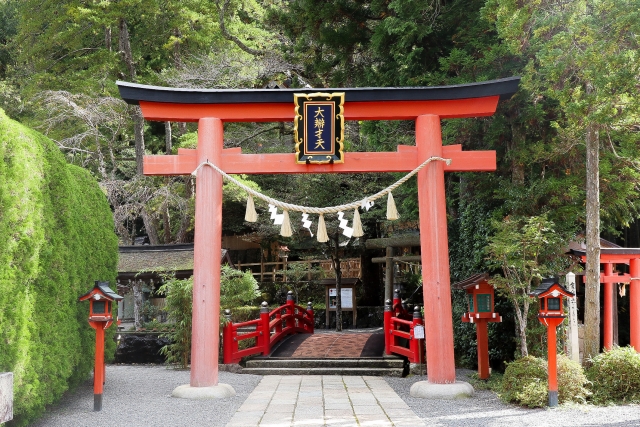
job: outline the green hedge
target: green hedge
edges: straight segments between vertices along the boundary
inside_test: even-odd
[[[106,199],[96,182],[87,171],[68,164],[54,143],[42,135],[11,120],[0,109],[0,234],[0,344],[0,371],[14,372],[14,424],[23,425],[37,417],[47,405],[55,401],[72,385],[87,378],[92,369],[95,334],[88,324],[88,304],[78,303],[77,298],[92,288],[94,280],[115,281],[117,265],[118,243],[113,230],[113,219]],[[108,347],[112,340],[107,339]]]

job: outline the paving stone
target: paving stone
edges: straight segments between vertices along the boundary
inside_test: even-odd
[[[283,414],[281,413],[285,413],[292,414],[295,409],[295,404],[293,403],[291,404],[284,404],[270,405],[265,412],[265,414],[278,413]]]

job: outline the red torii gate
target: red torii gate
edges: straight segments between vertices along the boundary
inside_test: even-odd
[[[600,263],[605,267],[600,275],[600,281],[603,285],[603,345],[605,349],[611,350],[614,344],[613,333],[613,310],[618,308],[613,305],[613,283],[629,283],[630,344],[636,351],[640,353],[640,248],[624,248],[620,247],[610,248],[600,247]],[[620,274],[614,274],[613,269],[614,264],[625,264],[629,266],[629,273]],[[586,262],[586,250],[574,250],[570,251],[581,258],[582,262]]]
[[[294,93],[315,93],[320,89],[281,89],[202,90],[159,87],[117,82],[122,98],[130,104],[138,104],[147,120],[187,122],[198,122],[198,145],[196,150],[179,149],[178,155],[144,156],[144,175],[190,175],[199,165],[208,160],[230,174],[402,172],[409,172],[432,156],[451,158],[450,166],[438,161],[430,163],[417,174],[421,237],[425,321],[429,326],[426,340],[428,383],[440,385],[456,383],[455,377],[444,172],[463,171],[493,171],[497,168],[495,151],[462,152],[461,145],[442,146],[440,119],[490,116],[495,112],[500,99],[508,99],[517,89],[520,77],[454,86],[401,88],[361,88],[321,89],[322,93],[345,92],[344,120],[415,120],[416,146],[398,146],[397,152],[361,152],[345,153],[344,164],[297,164],[293,154],[243,154],[240,148],[223,149],[223,122],[265,122],[294,121]],[[212,168],[200,168],[196,178],[193,321],[190,387],[213,387],[218,385],[218,369],[220,265],[222,206],[222,177]]]

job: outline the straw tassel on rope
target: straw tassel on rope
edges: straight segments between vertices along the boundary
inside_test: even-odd
[[[361,237],[364,235],[362,227],[358,208],[357,207],[354,211],[353,224],[353,232],[352,236],[355,237]]]
[[[324,216],[325,215],[321,214],[319,216],[317,234],[317,241],[321,242],[323,243],[329,241],[328,237],[325,223]]]
[[[397,209],[391,192],[388,193],[387,208],[387,219],[390,220],[397,220],[399,217]]]
[[[287,210],[283,210],[283,215],[284,215],[280,233],[283,237],[291,237],[292,235],[292,230],[290,222],[289,215]]]
[[[245,221],[250,222],[256,222],[257,220],[257,212],[256,212],[253,198],[251,194],[248,194],[246,209],[245,217]]]

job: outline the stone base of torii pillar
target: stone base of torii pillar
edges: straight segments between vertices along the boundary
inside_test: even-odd
[[[467,398],[473,396],[474,392],[474,388],[467,382],[459,381],[449,384],[436,384],[425,381],[421,381],[413,384],[410,389],[410,395],[415,398],[436,399],[454,399]]]
[[[193,387],[188,384],[179,386],[174,389],[171,397],[191,399],[215,399],[231,397],[236,395],[235,391],[231,385],[220,383],[216,384],[218,385],[205,387]]]

